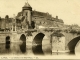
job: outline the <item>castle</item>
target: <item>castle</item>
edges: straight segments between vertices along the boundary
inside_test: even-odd
[[[62,19],[58,19],[58,16],[55,17],[57,18],[52,17],[49,13],[40,12],[38,11],[32,10],[32,8],[29,4],[28,2],[26,3],[25,4],[22,8],[22,11],[20,12],[18,12],[17,16],[12,17],[14,18],[9,18],[8,14],[7,16],[6,14],[5,18],[0,18],[0,30],[10,30],[11,32],[11,30],[15,31],[16,30],[17,31],[23,29],[23,30],[30,29],[37,29],[40,27],[38,26],[43,26],[48,28],[49,27],[63,27],[64,23]]]

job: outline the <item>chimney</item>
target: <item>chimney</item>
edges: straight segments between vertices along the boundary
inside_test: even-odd
[[[56,16],[56,19],[58,19],[58,16]]]

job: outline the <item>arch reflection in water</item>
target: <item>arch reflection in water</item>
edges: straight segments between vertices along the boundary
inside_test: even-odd
[[[6,39],[6,43],[5,47],[6,49],[10,49],[10,36],[7,36]]]
[[[73,39],[68,43],[68,47],[70,51],[70,54],[75,54],[75,49],[76,45],[80,39],[80,36],[77,37]]]
[[[33,41],[32,45],[33,43],[32,49],[34,54],[44,55],[42,54],[44,54],[42,48],[42,42],[44,36],[46,36],[42,33],[37,34],[34,38]]]
[[[20,49],[22,53],[25,53],[26,51],[26,37],[23,33],[20,38],[20,39],[23,43],[20,45]]]

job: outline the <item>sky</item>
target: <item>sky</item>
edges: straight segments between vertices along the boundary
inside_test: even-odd
[[[53,16],[54,17],[58,16],[60,20],[61,18],[63,20],[65,24],[70,24],[68,25],[74,24],[78,24],[80,27],[80,0],[28,0],[28,2],[31,6],[33,9],[34,10],[42,12],[47,12]],[[24,6],[25,2],[27,2],[27,0],[0,0],[0,15],[3,19],[5,16],[5,15],[9,15],[9,17],[13,17],[13,14],[17,15],[18,12],[22,11],[22,7]]]

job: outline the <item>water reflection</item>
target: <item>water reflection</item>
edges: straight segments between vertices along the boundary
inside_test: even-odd
[[[10,44],[6,44],[6,49],[10,49]]]
[[[41,33],[34,38],[33,42],[30,42],[26,40],[26,38],[25,35],[22,34],[19,41],[18,42],[12,42],[10,41],[10,37],[6,37],[5,41],[6,40],[6,43],[0,43],[0,54],[11,54],[11,55],[26,54],[27,56],[28,54],[34,54],[34,55],[45,55],[46,53],[48,53],[51,48],[49,48],[51,46],[51,44],[46,44],[46,45],[45,44],[42,44],[43,38],[44,37],[44,34]],[[45,40],[45,41],[47,41]],[[26,42],[28,42],[26,43]],[[42,48],[42,47],[44,47]],[[43,49],[43,48],[45,48]],[[30,37],[31,38],[31,37]]]
[[[37,54],[42,55],[44,54],[42,49],[42,45],[35,45],[37,46],[33,46],[33,53],[37,55]]]
[[[6,41],[5,49],[6,47],[6,49],[10,49],[10,41]]]
[[[24,42],[20,45],[20,49],[22,53],[25,53],[26,51],[26,42]]]
[[[32,50],[32,48],[28,48],[32,46],[33,45],[26,45],[26,42],[24,42],[21,44],[18,42],[10,42],[10,44],[2,43],[0,43],[0,55],[5,54],[9,55],[7,54],[16,55],[27,54],[25,55],[31,54],[40,55],[47,54],[49,49],[51,49],[49,47],[50,45],[49,44],[45,45],[37,44],[39,45],[34,45]],[[42,45],[43,47],[45,49],[42,49]],[[26,48],[27,48],[27,49],[26,50]]]

